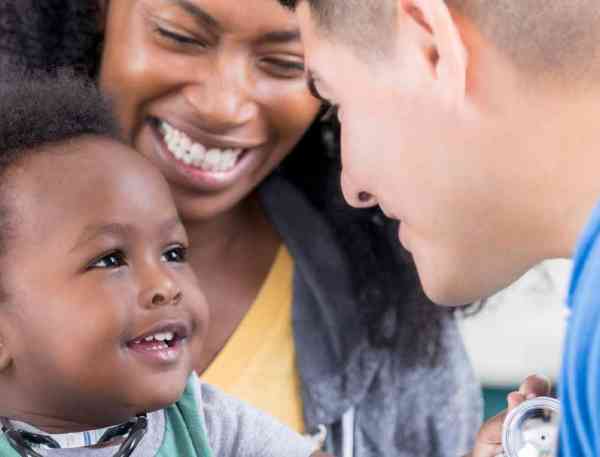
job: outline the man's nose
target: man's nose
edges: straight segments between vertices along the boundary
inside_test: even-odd
[[[349,177],[342,171],[341,180],[342,191],[346,201],[350,205],[357,208],[368,208],[377,205],[377,201],[374,195],[355,185]]]

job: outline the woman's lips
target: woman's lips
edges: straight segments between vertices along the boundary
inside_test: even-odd
[[[150,124],[154,144],[160,157],[192,186],[205,191],[217,191],[225,189],[231,186],[253,168],[258,159],[257,148],[243,149],[230,148],[226,149],[211,148],[192,141],[185,137],[179,138],[179,141],[173,140],[173,136],[178,134],[171,132],[168,138],[169,131],[165,131],[157,121]],[[199,158],[201,152],[205,155]]]

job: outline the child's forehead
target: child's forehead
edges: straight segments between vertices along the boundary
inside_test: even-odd
[[[154,204],[161,211],[175,212],[167,185],[158,171],[129,147],[109,138],[97,137],[80,137],[64,142],[47,146],[44,150],[34,151],[9,172],[8,180],[12,189],[10,197],[23,212],[22,219],[34,220],[38,215],[82,218],[86,215],[93,215],[98,211],[103,211],[107,217],[110,212],[124,212],[124,208],[135,210],[151,209]]]
[[[38,181],[49,181],[71,185],[81,184],[85,186],[85,180],[95,176],[116,179],[124,179],[139,174],[144,174],[144,160],[130,147],[109,137],[93,136],[89,135],[70,138],[61,142],[47,144],[25,151],[23,160],[19,161],[16,167],[19,175],[27,175]],[[64,177],[63,179],[56,181],[56,176]],[[71,177],[73,181],[68,182],[67,177]]]

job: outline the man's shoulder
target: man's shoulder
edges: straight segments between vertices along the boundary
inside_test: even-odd
[[[571,282],[569,293],[569,302],[572,306],[581,301],[600,301],[600,296],[596,293],[600,279],[600,203],[590,216],[588,223],[578,242],[573,260],[574,260]]]

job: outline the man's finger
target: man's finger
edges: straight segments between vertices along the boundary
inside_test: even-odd
[[[519,392],[527,399],[539,396],[549,395],[551,391],[551,383],[549,379],[543,376],[537,375],[531,375],[524,380],[519,389]]]

